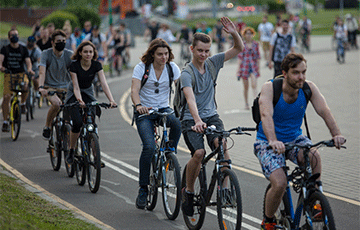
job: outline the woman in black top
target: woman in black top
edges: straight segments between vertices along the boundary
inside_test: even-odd
[[[85,41],[80,44],[72,58],[74,61],[70,66],[70,73],[72,81],[69,85],[66,98],[64,103],[69,104],[78,101],[81,107],[84,107],[86,103],[90,103],[96,100],[94,96],[94,92],[92,82],[96,74],[97,74],[104,92],[110,102],[112,108],[117,106],[113,98],[106,80],[104,72],[101,63],[97,61],[98,55],[95,47],[93,43],[89,41]],[[71,108],[69,112],[73,123],[70,135],[70,151],[66,161],[70,164],[73,164],[74,149],[80,133],[80,129],[82,125],[82,117],[78,108]]]

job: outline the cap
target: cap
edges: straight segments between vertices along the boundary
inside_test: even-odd
[[[29,42],[36,42],[36,40],[34,36],[29,36],[27,40]]]
[[[98,25],[94,25],[93,28],[93,30],[98,30],[99,28],[99,26]]]

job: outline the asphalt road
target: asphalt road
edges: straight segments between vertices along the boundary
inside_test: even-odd
[[[103,115],[98,123],[102,158],[106,165],[102,172],[101,186],[97,194],[92,194],[86,185],[78,186],[75,178],[67,178],[64,166],[57,172],[53,172],[46,149],[47,142],[40,138],[47,111],[46,107],[36,111],[35,119],[29,122],[23,121],[19,139],[15,142],[11,141],[10,134],[0,133],[0,158],[27,178],[51,194],[54,194],[53,198],[68,207],[74,207],[88,214],[105,224],[102,228],[125,229],[186,229],[181,213],[175,221],[168,221],[163,210],[161,197],[159,197],[157,206],[153,212],[135,209],[135,201],[138,189],[138,161],[141,149],[141,143],[136,130],[128,124],[131,112],[130,101],[128,95],[131,82],[131,72],[127,71],[120,77],[109,79],[111,91],[120,105],[119,109],[103,110]],[[358,229],[360,208],[359,189],[359,119],[359,52],[353,51],[347,54],[346,64],[340,65],[335,62],[335,52],[320,52],[306,55],[308,62],[308,78],[316,83],[325,97],[343,133],[347,139],[347,150],[338,151],[333,149],[325,149],[321,151],[323,166],[323,175],[324,189],[332,207],[338,229]],[[233,160],[234,168],[240,182],[243,204],[243,229],[259,229],[262,216],[262,204],[265,187],[269,183],[261,176],[260,167],[252,151],[252,145],[255,137],[234,136],[235,145],[230,151]],[[226,64],[221,72],[217,88],[217,100],[219,113],[227,128],[238,126],[254,126],[250,112],[243,109],[242,83],[237,81],[235,76],[236,66],[235,61]],[[312,139],[318,141],[331,138],[325,125],[311,107],[308,114]],[[218,229],[216,211],[208,210],[203,229]],[[272,71],[262,68],[258,88],[272,76]],[[180,150],[177,156],[182,168],[189,159],[189,153]],[[105,95],[100,95],[99,101],[106,101]],[[179,149],[187,149],[182,140]],[[212,168],[212,164],[208,164],[208,173]]]

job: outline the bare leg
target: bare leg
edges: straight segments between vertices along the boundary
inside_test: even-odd
[[[244,91],[244,95],[245,105],[245,109],[249,109],[248,98],[248,94],[249,84],[248,79],[243,78],[242,81],[243,79]]]
[[[281,200],[283,196],[287,185],[286,181],[286,177],[284,172],[282,168],[280,168],[271,173],[271,174],[269,179],[271,184],[271,188],[268,191],[266,195],[265,206],[265,213],[266,217],[270,218],[274,217],[275,213],[281,202]]]
[[[76,145],[77,140],[80,134],[80,132],[78,133],[73,133],[71,130],[70,135],[70,149],[74,149]]]
[[[58,111],[59,111],[61,103],[61,101],[56,94],[53,96],[49,97],[49,101],[50,101],[52,105],[51,106],[49,109],[47,116],[45,127],[50,127],[53,120],[56,116]]]
[[[251,85],[253,93],[253,97],[256,98],[257,92],[257,79],[254,74],[251,74],[250,77],[251,81]]]
[[[205,154],[205,150],[203,149],[197,149],[194,154],[187,164],[186,177],[186,190],[189,192],[194,192],[194,187],[195,181],[200,171],[201,167],[201,162]]]
[[[10,104],[11,94],[6,94],[5,96],[4,94],[2,105],[3,120],[6,121],[9,119]]]

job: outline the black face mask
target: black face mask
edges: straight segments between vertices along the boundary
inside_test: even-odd
[[[63,51],[65,47],[65,42],[58,42],[56,43],[55,44],[55,49],[59,51]]]
[[[34,47],[34,44],[30,43],[29,44],[28,42],[27,47],[30,49]]]
[[[17,43],[19,39],[19,37],[15,35],[11,37],[10,40],[11,43]]]

